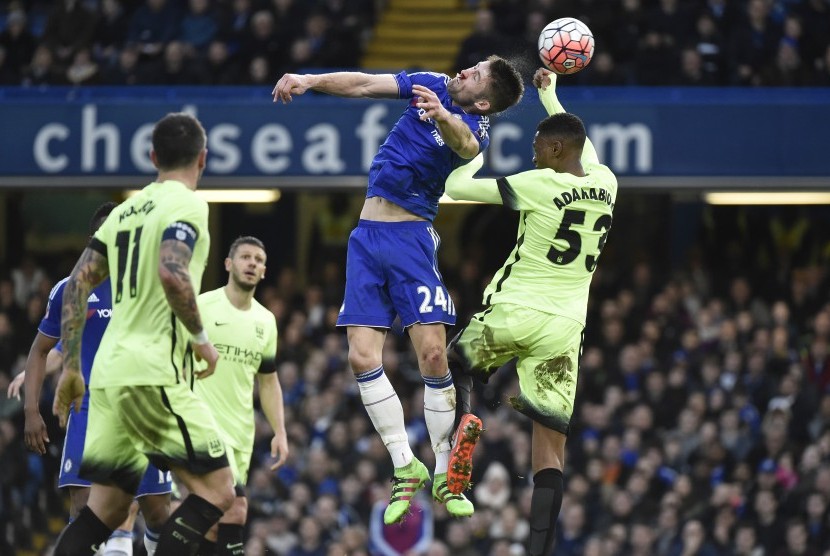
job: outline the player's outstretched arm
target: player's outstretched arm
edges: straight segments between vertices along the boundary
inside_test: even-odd
[[[475,179],[474,175],[483,166],[483,154],[478,154],[472,161],[455,169],[448,177],[445,184],[445,192],[452,199],[458,201],[471,201],[492,204],[502,204],[503,202],[496,179]]]
[[[278,460],[271,466],[271,470],[275,470],[285,463],[289,452],[285,424],[283,398],[282,390],[276,372],[270,373],[257,373],[261,408],[274,433],[271,443],[271,456]]]
[[[191,334],[193,347],[197,360],[203,360],[207,363],[207,367],[199,371],[193,371],[197,378],[205,378],[213,373],[218,359],[218,353],[207,337],[197,305],[196,296],[189,271],[189,266],[192,255],[192,249],[186,242],[175,239],[162,239],[160,250],[158,272],[167,301],[176,316],[184,325]]]
[[[286,74],[281,77],[272,91],[274,102],[282,101],[285,105],[291,101],[294,95],[304,94],[308,89],[332,95],[353,98],[398,98],[399,92],[397,82],[392,74],[370,74],[359,72],[335,72],[323,74]]]
[[[538,90],[540,100],[549,115],[566,112],[556,93],[557,75],[549,70],[540,67],[533,76],[533,84]],[[586,138],[581,161],[583,165],[590,164],[597,164],[599,161],[596,151],[590,139]]]

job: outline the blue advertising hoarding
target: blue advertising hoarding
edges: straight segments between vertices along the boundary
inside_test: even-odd
[[[361,185],[375,151],[404,108],[402,101],[340,99],[308,93],[288,105],[274,104],[268,90],[247,87],[101,88],[79,89],[53,88],[46,89],[0,88],[0,184],[102,184],[154,173],[148,156],[152,124],[167,112],[184,110],[197,114],[208,132],[209,159],[206,174],[215,183],[273,185]],[[600,156],[626,183],[657,178],[710,178],[714,176],[742,178],[753,184],[753,177],[810,178],[822,183],[830,178],[830,89],[756,89],[596,88],[560,87],[560,98],[568,109],[582,117]],[[492,120],[491,141],[485,172],[494,176],[531,168],[531,141],[537,122],[546,115],[532,89],[519,105]]]

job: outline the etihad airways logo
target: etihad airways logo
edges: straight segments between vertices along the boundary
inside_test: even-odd
[[[261,352],[252,350],[246,348],[225,344],[218,343],[213,345],[222,358],[227,361],[251,365],[258,366],[262,360],[262,356]]]

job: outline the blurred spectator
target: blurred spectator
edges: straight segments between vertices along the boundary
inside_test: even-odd
[[[616,65],[610,53],[606,51],[600,51],[595,54],[591,64],[592,71],[580,73],[580,83],[584,85],[593,86],[620,86],[626,84],[626,76]]]
[[[475,64],[493,54],[502,54],[505,48],[505,39],[497,32],[494,13],[489,9],[481,7],[476,11],[474,27],[471,34],[462,41],[455,59],[453,67],[455,72],[474,66]]]
[[[0,44],[5,50],[5,62],[2,66],[9,72],[10,78],[13,82],[17,82],[31,62],[38,42],[27,27],[27,17],[21,6],[13,4],[6,19],[6,25],[0,34]]]
[[[240,60],[247,66],[254,58],[259,56],[264,57],[272,68],[278,68],[282,66],[286,48],[285,37],[280,36],[277,31],[273,14],[266,10],[259,10],[251,16],[250,28],[243,40],[240,53]]]
[[[128,44],[137,46],[142,58],[155,59],[162,55],[166,45],[176,37],[179,29],[180,21],[180,13],[177,7],[169,0],[146,0],[144,4],[135,9],[130,20],[128,30]]]
[[[101,0],[100,11],[93,37],[93,49],[94,57],[108,65],[117,65],[118,57],[127,39],[129,20],[124,6],[121,0]]]
[[[273,76],[267,59],[262,56],[257,56],[250,60],[248,68],[248,73],[245,80],[245,85],[260,86],[264,87],[269,85],[273,86],[272,82]]]
[[[118,85],[116,86],[147,84],[151,81],[146,71],[139,66],[139,59],[140,55],[137,47],[133,46],[125,46],[118,55],[117,63],[103,70],[101,76],[101,83],[107,85]]]
[[[11,85],[18,85],[20,80],[17,72],[11,68],[8,59],[8,53],[6,47],[0,45],[0,86]]]
[[[153,64],[155,69],[151,74],[157,84],[170,85],[191,85],[203,83],[207,78],[201,65],[187,54],[187,49],[183,42],[171,41],[164,47],[164,54],[161,61]]]
[[[782,86],[791,87],[812,85],[813,81],[811,68],[804,66],[796,44],[792,40],[780,40],[774,65],[769,65],[763,69],[758,77],[760,86]]]
[[[178,37],[179,40],[186,45],[191,53],[196,53],[204,50],[211,42],[217,34],[218,28],[217,18],[211,9],[210,0],[188,0],[188,9],[182,18],[180,31]]]
[[[726,57],[723,32],[719,30],[715,21],[710,13],[704,12],[697,18],[695,32],[690,42],[701,58],[702,70],[712,84],[723,85],[726,77]]]
[[[738,27],[732,38],[731,50],[734,55],[733,84],[742,85],[760,85],[760,72],[768,62],[775,59],[780,32],[770,17],[768,3],[764,0],[748,0],[746,7],[746,20],[744,24]]]
[[[55,5],[47,20],[43,35],[41,39],[41,44],[49,48],[53,57],[53,62],[59,71],[63,71],[72,63],[76,53],[83,49],[91,47],[96,26],[97,14],[91,11],[79,0],[59,0]]]
[[[205,84],[216,85],[229,85],[238,84],[240,81],[235,61],[231,57],[227,42],[219,40],[215,40],[210,43],[207,49],[205,72],[209,81]]]
[[[82,49],[75,53],[72,63],[66,70],[66,80],[68,84],[77,86],[97,84],[100,80],[99,69],[98,64],[92,59],[92,55],[89,49]]]

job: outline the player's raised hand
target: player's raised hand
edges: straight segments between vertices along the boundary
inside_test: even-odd
[[[416,106],[424,111],[419,118],[423,121],[428,119],[439,120],[445,119],[450,115],[448,110],[444,107],[437,95],[429,89],[420,85],[412,85],[412,93],[417,97]]]
[[[17,374],[9,384],[7,391],[7,398],[15,398],[20,401],[20,392],[25,380],[25,370],[18,374]]]
[[[287,73],[282,76],[277,83],[272,91],[273,101],[277,103],[280,99],[284,104],[290,103],[292,99],[292,95],[300,95],[306,92],[310,86],[305,76],[296,74]]]
[[[197,361],[204,361],[208,364],[206,368],[199,370],[194,370],[194,374],[197,379],[203,379],[213,374],[214,373],[219,356],[217,351],[213,344],[209,341],[200,345],[195,343],[192,344],[195,357]]]
[[[556,84],[556,74],[553,72],[545,68],[538,68],[533,77],[533,85],[538,89],[545,90],[548,86]]]
[[[74,402],[74,411],[79,413],[85,390],[85,382],[81,372],[77,369],[65,364],[59,379],[56,390],[53,405],[53,415],[58,416],[60,427],[65,428],[68,420],[70,408]]]
[[[289,453],[286,431],[283,431],[274,435],[271,442],[271,454],[272,458],[277,458],[276,462],[270,466],[270,470],[274,471],[283,465],[287,460]]]

